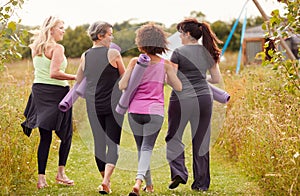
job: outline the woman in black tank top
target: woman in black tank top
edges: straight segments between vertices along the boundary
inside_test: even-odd
[[[86,76],[86,89],[85,94],[88,116],[94,139],[95,158],[98,169],[103,179],[101,184],[98,188],[100,194],[109,194],[111,191],[111,185],[110,178],[113,172],[118,159],[118,152],[121,134],[121,129],[123,121],[123,116],[115,112],[114,109],[118,100],[121,95],[121,92],[116,85],[118,80],[125,70],[125,68],[119,51],[110,47],[113,36],[112,35],[112,25],[105,22],[97,21],[89,27],[88,32],[93,42],[93,47],[87,50],[81,57],[81,63],[77,73],[77,79],[79,83]]]

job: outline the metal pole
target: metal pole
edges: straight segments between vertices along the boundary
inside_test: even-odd
[[[296,60],[296,59],[290,48],[289,48],[284,39],[280,36],[279,37],[281,46],[286,50],[286,53],[289,59],[290,58],[292,60]],[[269,18],[264,11],[260,5],[257,0],[253,0],[254,3],[260,12],[265,21],[268,21],[269,19]]]

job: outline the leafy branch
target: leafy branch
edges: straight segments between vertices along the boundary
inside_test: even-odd
[[[298,37],[299,40],[300,36],[300,12],[299,10],[300,0],[293,1],[284,1],[286,13],[282,16],[280,15],[279,10],[273,10],[271,14],[271,18],[263,24],[262,28],[269,31],[266,33],[266,37],[270,40],[265,43],[265,52],[258,54],[262,56],[263,61],[263,65],[272,65],[274,70],[278,71],[278,75],[284,76],[287,82],[284,85],[285,89],[292,93],[299,93],[300,89],[300,71],[299,60],[294,57],[287,59],[284,53],[287,51],[282,51],[278,50],[281,38],[287,38],[293,35]],[[275,45],[275,47],[269,50],[266,50],[271,47],[272,41]],[[298,55],[293,56],[300,56],[300,51],[298,45]],[[272,58],[266,58],[267,55]]]
[[[21,19],[16,20],[18,21],[13,20],[13,16],[15,15],[15,10],[21,8],[24,2],[24,0],[10,0],[1,5],[0,10],[0,49],[1,47],[0,56],[0,70],[2,70],[4,66],[4,63],[16,58],[21,58],[21,54],[18,52],[18,48],[24,43],[22,39],[23,34],[24,35],[28,33],[26,31],[18,30],[18,25],[21,21]]]

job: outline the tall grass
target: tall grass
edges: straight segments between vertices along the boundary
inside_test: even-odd
[[[23,117],[23,111],[30,91],[28,87],[31,82],[29,75],[31,75],[29,66],[27,66],[27,62],[23,62],[25,66],[18,66],[14,67],[9,65],[5,67],[5,71],[1,73],[0,92],[0,107],[1,111],[0,126],[1,135],[0,144],[0,150],[1,154],[0,159],[0,174],[1,178],[0,183],[0,193],[6,194],[15,188],[16,185],[21,183],[19,179],[30,179],[36,167],[34,148],[32,147],[36,145],[36,140],[31,140],[31,143],[28,143],[28,138],[23,137],[24,135],[21,130],[21,124]],[[17,73],[12,75],[12,72]]]
[[[242,68],[240,74],[236,76],[234,69],[237,54],[227,54],[226,61],[220,64],[226,89],[231,95],[231,99],[226,108],[226,117],[221,132],[217,136],[214,148],[227,155],[229,159],[233,160],[252,178],[258,181],[265,194],[278,195],[297,195],[300,191],[299,177],[300,173],[299,153],[300,149],[299,120],[299,106],[300,102],[299,95],[295,96],[287,93],[282,87],[284,79],[276,76],[269,68],[255,67]],[[7,70],[2,72],[0,80],[0,107],[1,111],[0,124],[1,137],[0,146],[0,174],[2,178],[0,182],[0,194],[11,194],[27,181],[31,184],[36,184],[36,148],[38,141],[38,132],[34,131],[32,137],[28,138],[22,133],[20,125],[24,119],[23,112],[31,90],[32,76],[32,64],[27,60],[7,65]],[[93,171],[96,171],[93,158],[85,159],[86,150],[81,145],[80,149],[72,150],[70,158],[71,177],[77,173],[83,177],[77,177],[86,181],[82,189],[89,189],[91,179],[97,179],[98,174],[89,174],[89,177],[85,176],[85,172],[92,172],[88,169],[83,171],[76,171],[79,163],[88,162],[89,167],[92,163]],[[78,135],[87,148],[92,148],[89,132],[85,132],[83,121],[86,121],[86,116],[79,110],[74,113],[74,128],[76,132],[75,142],[78,146],[79,142]],[[235,189],[229,185],[235,182],[229,180],[227,176],[231,177],[229,173],[217,174],[212,171],[212,175],[216,175],[212,187],[213,193],[228,194]],[[121,167],[118,172],[114,175],[118,180],[113,179],[117,188],[129,190],[133,183],[127,178],[133,178],[135,172],[123,172]],[[164,178],[161,184],[157,184],[156,190],[165,195],[169,193],[164,190],[169,179],[162,173],[154,170],[154,175]],[[69,59],[70,66],[67,71],[75,74],[78,64],[78,59]],[[130,139],[122,140],[122,145],[132,145],[132,137],[126,136],[126,130],[121,137]],[[49,160],[51,171],[55,176],[54,161]],[[224,179],[229,182],[222,185],[227,187],[217,187],[216,181],[221,184]],[[54,138],[53,148],[57,151],[58,141]],[[76,192],[77,187],[63,191]],[[190,156],[186,163],[191,167]],[[180,191],[174,191],[174,195],[180,195]],[[162,144],[158,142],[156,147],[160,148]],[[211,162],[215,168],[217,163]],[[56,154],[50,157],[58,158]],[[83,105],[79,100],[78,105]],[[56,190],[51,194],[57,194]],[[120,190],[115,192],[122,194]],[[162,133],[160,138],[166,134]],[[95,189],[89,192],[94,193]],[[76,153],[76,157],[71,155]],[[253,193],[250,189],[248,193]],[[242,190],[238,191],[243,194]],[[242,179],[238,177],[238,181]],[[26,189],[22,193],[26,193]]]
[[[224,76],[227,90],[231,95],[231,100],[228,105],[226,118],[217,145],[221,149],[228,154],[230,158],[238,162],[240,166],[246,170],[248,175],[258,180],[260,185],[268,194],[277,195],[298,195],[300,192],[300,158],[299,154],[300,148],[300,134],[299,130],[300,124],[300,98],[299,94],[293,95],[285,91],[283,86],[285,82],[284,78],[277,75],[269,67],[255,67],[253,66],[246,69],[238,75],[232,75],[230,70],[225,71],[226,75]]]

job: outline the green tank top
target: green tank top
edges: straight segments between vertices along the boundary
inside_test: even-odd
[[[42,56],[36,56],[33,58],[34,74],[34,79],[33,83],[38,83],[55,85],[64,86],[68,86],[68,81],[66,80],[62,80],[54,79],[50,77],[50,68],[51,60],[49,59],[43,54]],[[62,70],[64,73],[67,66],[67,60],[65,56],[64,59],[60,67],[61,72]]]

